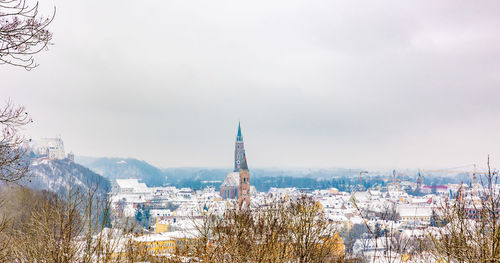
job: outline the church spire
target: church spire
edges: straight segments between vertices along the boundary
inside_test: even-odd
[[[238,126],[237,141],[243,141],[243,138],[241,132],[241,128],[240,123],[239,121]]]
[[[242,159],[245,152],[244,148],[243,137],[241,131],[241,126],[239,122],[238,124],[238,131],[235,144],[235,153],[234,168],[234,172],[238,172],[240,170],[241,166]]]

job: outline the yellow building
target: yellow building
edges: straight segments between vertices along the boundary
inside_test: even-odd
[[[145,245],[148,253],[154,255],[159,255],[171,253],[175,252],[178,249],[183,249],[195,245],[196,239],[194,235],[187,233],[183,231],[173,231],[171,232],[166,232],[155,234],[145,235],[135,238],[135,241]]]
[[[160,233],[167,232],[169,229],[169,224],[165,222],[159,221],[157,217],[156,222],[155,233]]]
[[[339,193],[339,190],[336,188],[331,188],[329,189],[330,193],[335,195]]]

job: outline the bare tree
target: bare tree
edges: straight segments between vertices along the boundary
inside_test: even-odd
[[[13,183],[18,181],[25,177],[28,173],[29,167],[29,160],[26,155],[26,148],[22,146],[26,141],[25,137],[20,134],[20,129],[32,121],[28,114],[23,106],[17,106],[8,101],[4,107],[0,111],[0,125],[1,129],[0,146],[0,182]]]
[[[323,214],[319,205],[308,197],[302,197],[295,200],[274,200],[258,208],[251,209],[227,209],[222,216],[212,215],[207,215],[198,228],[201,237],[200,242],[194,243],[195,248],[191,249],[192,253],[187,253],[182,255],[198,259],[204,262],[341,262],[343,258],[343,246],[342,241]]]
[[[500,262],[500,207],[499,178],[498,171],[490,169],[490,162],[488,156],[488,171],[485,176],[480,176],[481,188],[477,193],[472,192],[468,196],[461,187],[455,200],[447,200],[442,206],[436,217],[444,226],[428,233],[428,250],[436,259],[448,262]]]
[[[78,192],[70,191],[64,200],[55,194],[46,191],[41,193],[32,191],[28,197],[41,199],[39,203],[27,211],[29,217],[23,222],[16,222],[17,226],[14,226],[10,234],[13,240],[13,261],[20,262],[73,262],[77,260],[79,256],[79,246],[75,245],[75,240],[82,230],[82,219],[78,209],[81,202],[78,197]]]
[[[52,33],[46,29],[53,20],[55,15],[55,7],[52,16],[45,18],[38,15],[39,5],[37,1],[34,5],[30,5],[26,0],[0,0],[0,64],[6,64],[23,67],[29,70],[37,66],[34,60],[33,55],[47,48],[52,38]]]
[[[401,219],[397,211],[395,203],[386,203],[381,212],[374,213],[379,220],[373,226],[369,225],[366,214],[369,212],[360,208],[353,195],[351,200],[354,206],[363,220],[366,229],[368,233],[368,239],[362,239],[362,245],[363,249],[368,248],[372,251],[371,260],[373,262],[382,262],[386,263],[401,262],[403,256],[411,253],[416,254],[423,252],[418,241],[419,240],[413,240],[401,233],[395,222]]]

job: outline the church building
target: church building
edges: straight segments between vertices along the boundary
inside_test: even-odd
[[[244,202],[248,207],[250,204],[250,177],[246,157],[240,123],[239,122],[235,145],[235,151],[234,168],[233,172],[229,173],[223,182],[220,187],[220,194],[223,199],[238,199],[238,204],[241,206]]]

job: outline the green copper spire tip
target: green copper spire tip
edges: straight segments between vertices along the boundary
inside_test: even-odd
[[[239,121],[238,126],[237,141],[241,141],[243,140],[241,132],[241,128],[240,123]]]

